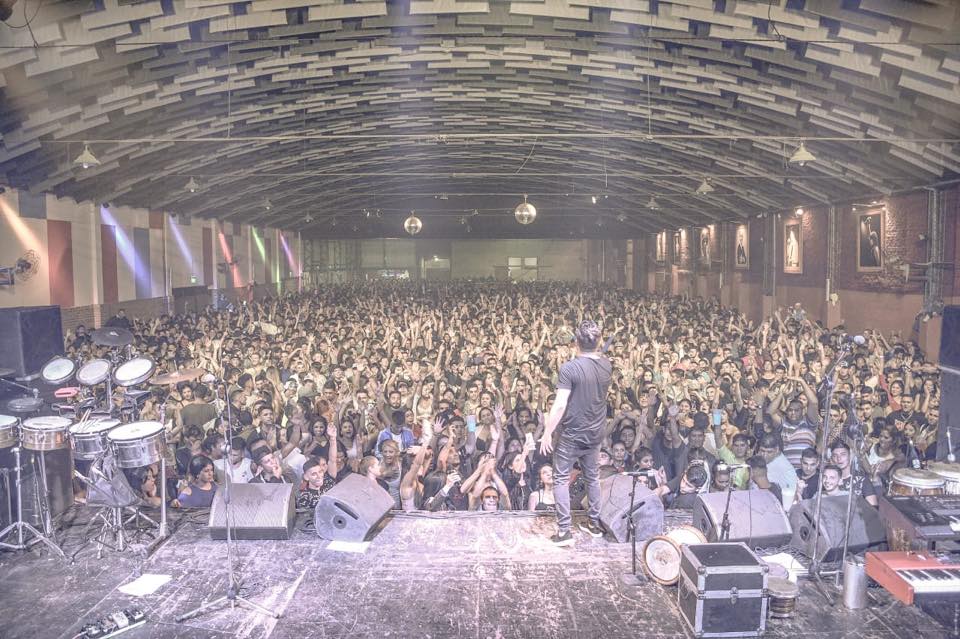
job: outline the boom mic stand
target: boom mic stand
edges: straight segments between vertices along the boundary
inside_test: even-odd
[[[818,549],[820,538],[821,524],[820,520],[823,494],[822,485],[823,475],[829,448],[829,436],[832,431],[830,413],[836,382],[835,374],[839,365],[852,351],[850,343],[841,346],[840,352],[825,375],[820,388],[826,390],[825,403],[826,407],[822,434],[823,438],[818,467],[818,482],[814,518],[814,532],[812,540],[811,561],[809,573],[817,589],[821,593],[831,606],[835,605],[835,600],[826,591],[821,580],[822,558],[819,553]]]
[[[224,483],[223,488],[228,574],[227,586],[225,594],[177,617],[175,621],[180,622],[208,611],[227,602],[232,609],[238,606],[278,619],[282,614],[250,601],[241,595],[242,581],[241,570],[238,566],[234,556],[232,525],[231,490],[232,481],[231,477],[229,453],[224,465]],[[233,427],[231,405],[226,380],[222,379],[223,384],[227,418],[227,441],[233,441]],[[218,400],[220,396],[215,392],[215,396]]]
[[[632,483],[630,495],[630,506],[627,512],[620,517],[627,520],[628,536],[631,541],[632,571],[633,579],[638,582],[643,582],[647,581],[645,577],[641,578],[637,573],[636,525],[634,518],[634,513],[644,505],[646,500],[642,500],[638,503],[635,502],[636,490],[638,479],[641,473],[637,472],[628,473],[632,479]]]

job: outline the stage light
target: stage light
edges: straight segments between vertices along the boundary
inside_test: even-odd
[[[184,188],[191,193],[195,193],[199,189],[199,185],[193,177],[190,177],[189,181],[186,184]]]
[[[272,210],[272,202],[267,198],[265,198],[263,202],[263,208],[268,211]]]
[[[795,211],[795,216],[800,217],[804,215],[804,210],[802,207],[798,207]]]
[[[596,204],[597,203],[597,199],[596,195],[592,195],[591,198],[592,204]]]
[[[704,178],[700,185],[697,187],[696,192],[699,195],[705,195],[710,193],[715,190],[706,178]]]
[[[76,165],[82,166],[82,168],[87,169],[91,166],[97,166],[102,164],[90,150],[87,144],[84,144],[84,151],[72,162]]]
[[[816,157],[806,149],[804,142],[801,141],[798,147],[788,161],[792,164],[796,164],[801,167],[805,166],[807,163],[816,161]]]
[[[647,208],[651,210],[659,210],[660,207],[654,196],[651,195],[649,200],[646,205]]]
[[[525,225],[532,223],[536,219],[537,211],[535,207],[527,201],[527,195],[523,194],[524,201],[517,206],[514,211],[514,215],[518,223]]]

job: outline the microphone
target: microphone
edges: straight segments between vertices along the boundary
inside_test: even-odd
[[[620,519],[626,519],[630,518],[633,513],[639,509],[644,505],[646,500],[642,500],[637,503],[627,512],[622,515]]]

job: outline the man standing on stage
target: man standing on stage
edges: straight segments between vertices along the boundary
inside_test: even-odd
[[[562,426],[553,459],[556,507],[558,532],[550,538],[555,545],[564,546],[574,544],[571,532],[571,509],[569,489],[569,477],[575,463],[579,460],[581,472],[585,480],[589,505],[589,521],[578,526],[593,537],[602,536],[603,531],[599,524],[600,510],[600,492],[598,459],[607,415],[606,395],[611,381],[611,363],[598,349],[600,342],[600,328],[593,320],[583,320],[575,332],[577,356],[560,367],[555,399],[546,421],[545,430],[540,442],[540,452],[548,456],[553,450],[552,436],[558,425]]]

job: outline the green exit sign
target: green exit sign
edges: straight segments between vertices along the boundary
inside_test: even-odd
[[[195,275],[191,275],[191,276],[190,280],[192,284],[196,284],[198,281],[198,277]]]

